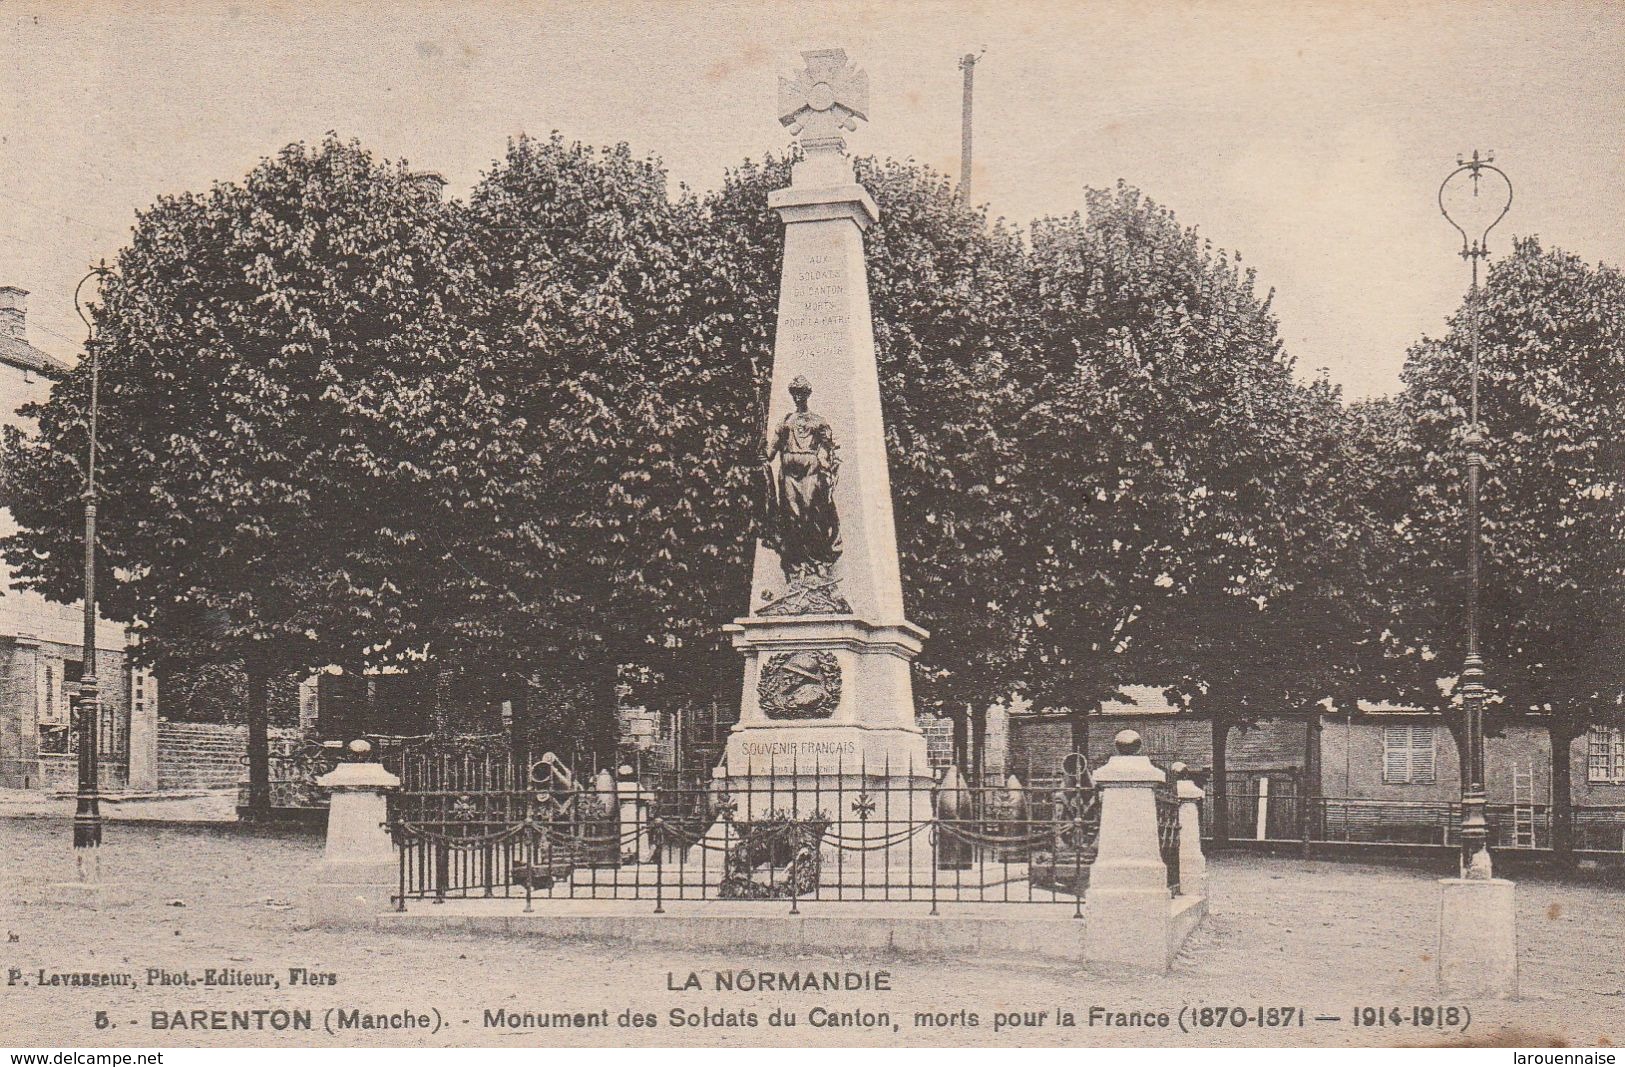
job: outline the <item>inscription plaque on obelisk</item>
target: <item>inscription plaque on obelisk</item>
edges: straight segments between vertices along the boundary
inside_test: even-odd
[[[843,135],[868,117],[868,79],[837,49],[805,52],[803,70],[779,83],[779,120],[798,137],[791,184],[768,198],[786,226],[778,317],[762,467],[757,485],[759,533],[749,613],[727,628],[745,659],[740,721],[731,734],[723,766],[728,776],[930,778],[924,739],[915,723],[910,664],[927,634],[904,616],[863,236],[879,215],[869,192],[856,182]]]

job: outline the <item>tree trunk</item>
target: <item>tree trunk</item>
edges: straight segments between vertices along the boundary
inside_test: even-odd
[[[322,673],[318,677],[318,730],[323,740],[337,740],[347,743],[366,733],[365,706],[367,696],[365,679],[359,666],[348,662],[341,665],[341,674]]]
[[[432,717],[430,731],[438,738],[443,738],[450,733],[450,724],[454,716],[452,710],[452,695],[454,691],[454,668],[438,665],[431,668],[434,672]]]
[[[268,695],[269,672],[262,663],[251,661],[245,664],[247,678],[247,696],[246,707],[247,729],[248,792],[243,819],[250,821],[260,821],[269,817],[271,810],[271,797],[269,772]]]
[[[1321,789],[1319,737],[1322,723],[1318,713],[1312,713],[1305,717],[1304,768],[1299,794],[1299,814],[1302,843],[1302,858],[1307,859],[1312,858],[1312,839],[1316,821],[1315,816]]]
[[[1570,748],[1575,732],[1568,721],[1555,715],[1548,719],[1548,730],[1551,753],[1551,846],[1559,859],[1565,862],[1571,861],[1574,845],[1574,817],[1571,774]]]
[[[1228,846],[1230,836],[1229,827],[1229,803],[1226,761],[1226,746],[1231,723],[1215,715],[1211,720],[1212,742],[1212,764],[1209,794],[1213,799],[1211,811],[1211,830],[1213,847],[1217,849]]]
[[[589,719],[584,725],[580,743],[596,767],[606,766],[613,772],[619,756],[621,740],[619,710],[621,703],[618,666],[630,660],[632,655],[623,655],[617,650],[618,646],[612,646],[588,661],[586,682],[590,696]]]
[[[987,728],[986,719],[986,710],[985,705],[978,710],[971,711],[971,751],[972,783],[976,786],[985,785]]]
[[[961,769],[962,774],[968,773],[970,768],[969,759],[969,704],[962,711],[952,714],[952,757],[954,766]]]
[[[1090,739],[1089,732],[1089,721],[1086,712],[1079,710],[1072,715],[1070,721],[1071,733],[1070,742],[1072,752],[1080,753],[1087,768],[1089,757],[1088,751]]]
[[[509,727],[510,754],[512,766],[512,779],[515,789],[527,789],[528,771],[531,761],[530,683],[527,677],[520,672],[508,676],[510,683],[507,688],[512,711]]]

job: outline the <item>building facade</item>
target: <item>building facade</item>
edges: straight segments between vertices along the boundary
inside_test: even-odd
[[[1321,765],[1318,796],[1329,798],[1327,818],[1355,821],[1381,811],[1389,823],[1438,825],[1460,796],[1460,764],[1455,739],[1439,714],[1403,708],[1363,706],[1355,714],[1323,715],[1320,725]],[[1526,721],[1513,723],[1485,739],[1485,786],[1495,844],[1506,846],[1548,847],[1550,843],[1550,814],[1553,796],[1550,737],[1540,717],[1532,716]],[[1567,753],[1577,848],[1611,850],[1625,849],[1625,730],[1595,727],[1573,740]],[[1355,825],[1344,828],[1350,838],[1362,831]]]
[[[1113,739],[1120,730],[1131,729],[1141,734],[1142,752],[1162,767],[1179,761],[1201,771],[1211,767],[1213,747],[1212,725],[1204,719],[1186,715],[1167,701],[1159,687],[1139,685],[1124,687],[1125,701],[1107,701],[1075,727],[1071,718],[1029,710],[1010,713],[1009,761],[1015,774],[1045,777],[1058,773],[1061,760],[1073,750],[1086,751],[1090,767],[1098,766],[1114,754]],[[1232,791],[1258,791],[1260,782],[1280,793],[1296,793],[1312,771],[1317,754],[1312,733],[1302,717],[1263,719],[1253,725],[1232,727],[1226,741],[1226,763]]]
[[[1292,840],[1308,833],[1317,840],[1449,844],[1455,841],[1461,785],[1457,745],[1442,715],[1415,709],[1363,704],[1354,712],[1294,714],[1230,728],[1226,748],[1228,832],[1232,838]],[[1145,754],[1164,769],[1181,761],[1201,775],[1212,771],[1213,735],[1210,721],[1180,714],[1154,686],[1129,686],[1126,701],[1109,703],[1081,720],[1027,709],[1009,715],[1009,767],[1024,783],[1054,778],[1069,752],[1084,751],[1092,768],[1110,758],[1114,734],[1126,728],[1140,733]],[[1549,736],[1540,717],[1533,716],[1486,738],[1485,775],[1493,844],[1499,847],[1550,848],[1552,827],[1552,767]],[[1576,848],[1612,851],[1625,850],[1625,729],[1596,726],[1572,742],[1568,755]],[[1203,819],[1211,826],[1211,801]]]
[[[0,561],[0,788],[49,790],[73,788],[77,780],[77,731],[73,729],[73,713],[83,672],[83,606],[55,604],[36,593],[12,587],[10,572]],[[131,667],[127,651],[131,638],[125,627],[105,620],[98,620],[96,677],[100,685],[99,770],[103,789],[148,791],[158,788],[157,682],[146,672]],[[18,411],[23,405],[46,400],[54,383],[69,373],[67,365],[29,344],[26,327],[26,291],[0,285],[0,422],[31,429]],[[0,537],[16,529],[8,512],[0,508]]]

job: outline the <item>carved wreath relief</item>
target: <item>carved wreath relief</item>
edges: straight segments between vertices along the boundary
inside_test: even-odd
[[[823,650],[772,653],[761,670],[758,685],[758,702],[766,718],[783,720],[826,718],[833,714],[840,700],[842,681],[841,668],[834,654]]]

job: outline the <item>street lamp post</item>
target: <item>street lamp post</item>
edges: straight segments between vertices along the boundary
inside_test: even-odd
[[[97,495],[95,477],[99,380],[99,364],[94,325],[80,297],[86,283],[112,274],[104,263],[92,269],[78,284],[74,296],[76,310],[90,331],[86,350],[91,374],[87,424],[88,436],[87,461],[84,474],[84,575],[83,664],[78,711],[78,776],[77,805],[73,823],[73,839],[81,882],[96,882],[95,851],[102,843],[102,818],[99,807],[98,754],[100,716],[96,653],[95,561]]]
[[[1460,680],[1466,744],[1466,772],[1461,794],[1461,872],[1464,879],[1488,881],[1493,877],[1486,812],[1484,741],[1485,673],[1479,644],[1481,523],[1479,502],[1484,440],[1480,419],[1479,384],[1480,380],[1479,263],[1488,256],[1487,236],[1511,208],[1512,186],[1505,173],[1493,165],[1493,153],[1480,154],[1476,149],[1470,158],[1458,157],[1456,168],[1442,182],[1437,197],[1442,215],[1462,236],[1461,256],[1472,268],[1469,294],[1470,378],[1469,422],[1465,440],[1468,560],[1468,593],[1466,615],[1466,650]],[[1454,209],[1446,201],[1460,198]]]

